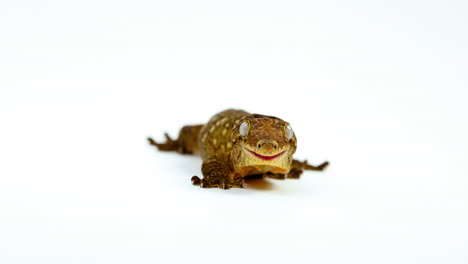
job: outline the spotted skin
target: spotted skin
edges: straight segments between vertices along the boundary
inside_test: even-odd
[[[253,175],[259,175],[277,179],[291,178],[298,179],[304,170],[311,170],[322,171],[329,165],[327,161],[318,166],[309,165],[306,161],[302,162],[292,159],[297,147],[297,140],[294,133],[287,133],[288,123],[276,117],[249,113],[241,110],[230,109],[217,114],[210,119],[206,125],[183,126],[177,139],[173,140],[165,133],[166,142],[160,144],[148,137],[149,143],[162,151],[174,151],[184,154],[196,154],[201,156],[203,160],[202,167],[203,178],[192,176],[192,184],[207,188],[216,187],[226,189],[233,187],[243,187],[244,178]]]

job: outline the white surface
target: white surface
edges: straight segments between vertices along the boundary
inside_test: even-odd
[[[2,1],[0,9],[0,263],[250,263],[468,263],[468,139],[467,99],[468,45],[467,3],[463,1],[390,1],[329,1],[325,4],[313,4],[306,1],[169,1],[162,3],[155,1]],[[213,113],[232,107],[278,116],[290,122],[300,142],[296,157],[316,163],[328,160],[332,163],[325,173],[306,172],[300,180],[268,181],[263,185],[231,190],[201,189],[190,185],[190,176],[201,173],[199,158],[156,152],[144,139],[151,135],[160,140],[167,129],[174,136],[182,125],[207,121]]]

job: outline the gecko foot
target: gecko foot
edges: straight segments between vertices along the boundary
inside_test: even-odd
[[[177,141],[172,139],[166,132],[165,134],[166,142],[164,143],[158,143],[151,138],[149,136],[148,139],[149,143],[154,146],[158,148],[158,150],[163,151],[174,151],[178,150],[179,146]]]
[[[201,179],[197,176],[193,176],[191,179],[193,185],[199,186],[203,188],[212,188],[229,189],[234,187],[237,188],[243,188],[244,180],[241,178],[237,179],[219,178],[214,178],[212,177],[208,179],[206,177]]]
[[[329,163],[330,162],[326,161],[321,164],[317,166],[314,166],[307,163],[307,161],[304,162],[306,163],[304,169],[307,170],[323,171],[327,166],[328,168]]]
[[[302,162],[297,160],[293,160],[291,165],[292,169],[305,170],[323,171],[329,164],[329,162],[327,161],[317,166],[312,165],[307,162],[307,160],[306,160]]]

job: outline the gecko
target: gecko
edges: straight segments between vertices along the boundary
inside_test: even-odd
[[[173,139],[165,132],[166,141],[159,143],[149,137],[148,142],[161,151],[173,151],[183,154],[191,154],[200,155],[203,160],[201,168],[203,177],[194,176],[191,178],[192,184],[205,188],[214,188],[229,189],[233,187],[244,188],[244,179],[251,177],[268,177],[276,179],[284,179],[289,178],[298,179],[304,170],[323,171],[330,163],[326,161],[316,167],[305,161],[301,162],[292,158],[297,148],[297,139],[290,124],[277,117],[257,114],[251,114],[242,110],[229,109],[215,115],[205,124],[185,126],[181,128],[177,139]]]

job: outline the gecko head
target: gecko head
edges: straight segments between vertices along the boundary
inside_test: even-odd
[[[291,126],[286,122],[276,117],[252,114],[241,120],[233,130],[232,134],[233,150],[231,156],[234,166],[235,171],[242,176],[258,173],[259,174],[268,172],[277,173],[285,173],[289,171],[292,160],[292,156],[296,150],[297,141]]]

